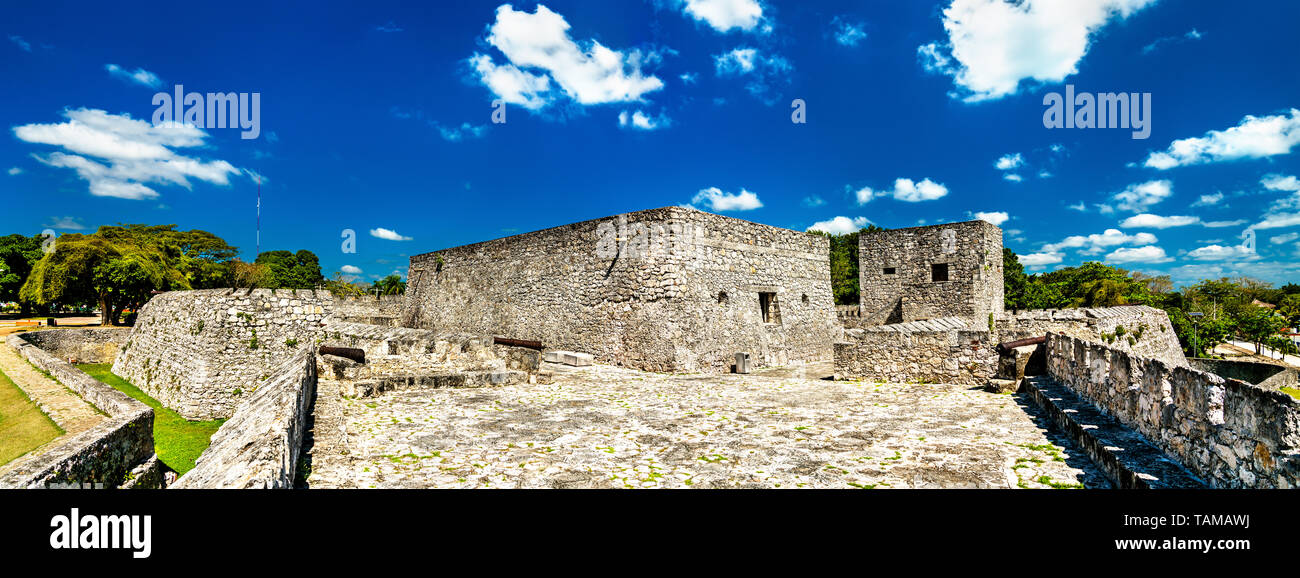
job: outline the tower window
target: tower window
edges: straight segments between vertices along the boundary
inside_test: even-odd
[[[767,323],[780,324],[780,319],[779,310],[777,300],[777,294],[773,292],[759,292],[759,301],[763,323]]]
[[[932,264],[932,281],[937,282],[949,281],[949,266],[946,262],[941,264]]]
[[[886,275],[895,275],[896,273],[896,268],[890,267],[888,268],[884,268],[883,270],[883,274]]]

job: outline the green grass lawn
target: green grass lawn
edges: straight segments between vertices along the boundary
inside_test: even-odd
[[[155,450],[162,462],[179,474],[183,474],[194,468],[197,457],[210,445],[210,438],[226,420],[198,421],[189,421],[174,411],[163,406],[157,401],[123,379],[111,373],[111,364],[84,364],[77,367],[92,377],[115,388],[144,403],[154,409],[154,436]]]
[[[43,413],[31,399],[4,374],[0,372],[0,464],[5,464],[33,450],[65,433],[62,429]]]

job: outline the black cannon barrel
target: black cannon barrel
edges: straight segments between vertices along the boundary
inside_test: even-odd
[[[364,350],[356,348],[337,347],[327,346],[321,346],[318,351],[323,355],[332,355],[352,360],[358,363],[365,364],[365,354]]]
[[[539,341],[522,340],[502,337],[494,337],[494,343],[507,346],[521,347],[539,350],[544,350],[544,345]]]
[[[1038,345],[1046,342],[1047,337],[1045,336],[1028,338],[999,344],[996,348],[1000,351],[1008,351],[1020,347],[1031,345]]]

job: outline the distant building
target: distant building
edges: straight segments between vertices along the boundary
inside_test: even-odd
[[[541,341],[547,348],[591,353],[597,361],[656,371],[727,371],[740,351],[750,353],[753,365],[777,365],[795,361],[829,360],[841,329],[835,317],[829,270],[829,241],[824,237],[679,207],[667,207],[578,223],[415,256],[410,259],[409,284],[401,322],[402,326],[451,332],[486,333],[509,338]]]

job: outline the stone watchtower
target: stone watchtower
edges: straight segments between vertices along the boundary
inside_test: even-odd
[[[1004,303],[1002,230],[995,225],[978,220],[965,222],[874,232],[862,232],[859,237],[860,307],[863,325],[880,325],[949,317],[970,319],[980,328],[990,315],[1001,316]]]

